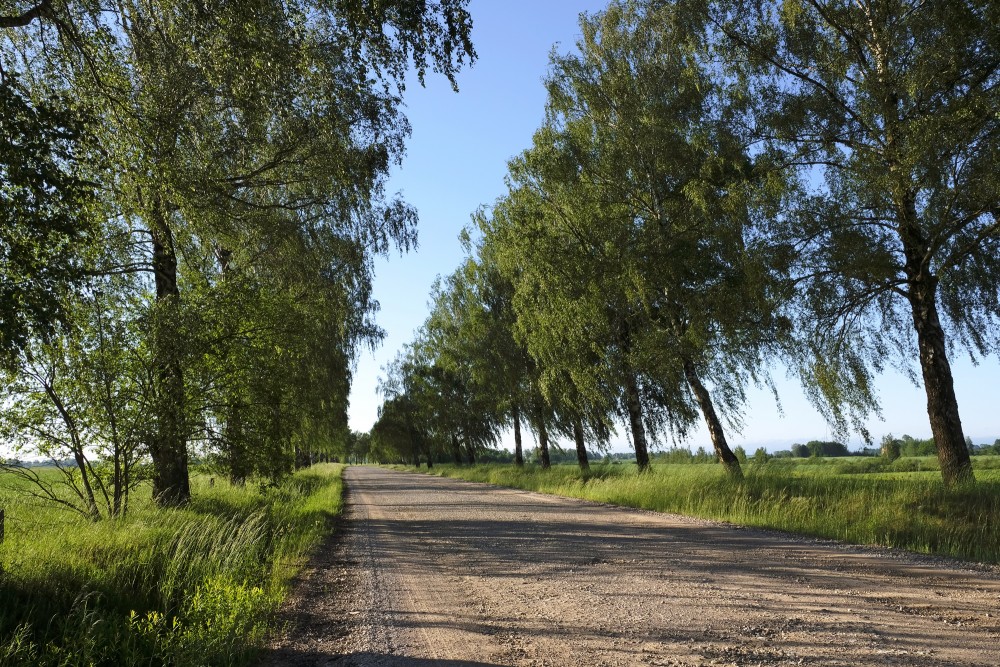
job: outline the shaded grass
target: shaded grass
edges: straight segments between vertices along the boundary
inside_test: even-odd
[[[574,466],[555,466],[547,471],[531,466],[520,469],[510,465],[482,465],[471,467],[436,465],[431,474],[657,511],[671,512],[870,545],[879,545],[990,563],[1000,562],[1000,469],[977,470],[978,485],[947,490],[940,481],[940,472],[901,472],[889,466],[871,471],[843,468],[853,462],[828,458],[824,463],[809,465],[779,461],[745,466],[745,480],[738,482],[729,479],[718,464],[659,464],[640,474],[634,465],[595,464],[586,474]]]
[[[278,607],[288,590],[290,579],[330,528],[330,518],[341,512],[341,466],[327,464],[299,472],[275,488],[238,487],[202,476],[193,478],[193,501],[185,508],[164,510],[142,501],[127,518],[94,523],[24,498],[0,479],[0,503],[8,510],[7,539],[0,547],[0,665],[249,665],[273,628]]]

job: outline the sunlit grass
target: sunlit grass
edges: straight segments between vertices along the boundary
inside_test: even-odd
[[[988,462],[976,461],[978,484],[971,488],[945,489],[937,471],[926,469],[937,462],[921,460],[916,472],[898,471],[914,464],[875,466],[860,459],[830,459],[805,463],[777,460],[761,465],[747,464],[743,482],[729,480],[719,464],[657,464],[644,474],[630,464],[597,464],[587,474],[568,464],[545,470],[530,466],[521,470],[511,465],[482,465],[473,467],[435,466],[433,474],[656,511],[677,513],[864,544],[879,545],[985,562],[1000,562],[1000,469],[992,467],[992,457],[981,457]]]
[[[143,498],[125,519],[94,523],[22,496],[0,477],[0,503],[7,511],[7,535],[0,551],[0,665],[248,665],[272,631],[277,608],[287,592],[290,578],[330,527],[330,518],[340,512],[342,467],[327,464],[299,472],[277,487],[237,486],[198,475],[193,480],[193,501],[183,509],[161,510]]]

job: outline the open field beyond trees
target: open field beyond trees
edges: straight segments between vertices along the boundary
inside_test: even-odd
[[[201,474],[193,475],[193,499],[185,508],[157,509],[145,493],[125,518],[93,522],[50,504],[33,503],[15,488],[10,477],[0,477],[0,506],[6,509],[6,537],[0,548],[0,666],[178,665],[248,665],[274,629],[275,613],[287,593],[290,580],[331,526],[330,519],[341,511],[341,465],[322,464],[300,471],[276,486],[236,485]]]
[[[548,468],[492,464],[472,466],[436,465],[428,472],[444,476],[643,509],[728,521],[743,525],[770,528],[862,544],[879,545],[990,563],[1000,563],[1000,460],[995,457],[973,457],[978,483],[975,487],[948,489],[941,482],[934,457],[906,458],[890,463],[869,456],[832,459],[777,459],[759,465],[749,464],[743,481],[731,480],[719,464],[652,464],[651,469],[641,474],[633,464],[599,464],[584,472],[574,465],[558,465]]]

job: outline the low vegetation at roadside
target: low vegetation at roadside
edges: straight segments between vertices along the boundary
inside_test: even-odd
[[[276,486],[237,486],[202,475],[193,476],[193,500],[181,509],[158,509],[151,501],[118,520],[92,522],[56,507],[32,503],[0,477],[0,507],[6,508],[6,538],[0,548],[0,665],[249,665],[274,627],[275,613],[287,590],[291,578],[330,527],[329,519],[341,511],[341,465],[321,464],[298,472]]]
[[[586,472],[571,464],[544,469],[535,466],[485,465],[466,467],[438,464],[428,472],[433,474],[644,509],[678,513],[865,544],[879,545],[990,563],[1000,562],[1000,470],[993,467],[992,457],[974,457],[978,485],[948,489],[942,483],[933,458],[909,459],[884,464],[880,459],[859,457],[848,459],[773,460],[763,464],[748,464],[744,480],[730,479],[721,466],[710,464],[655,464],[645,473],[631,465],[595,464]]]

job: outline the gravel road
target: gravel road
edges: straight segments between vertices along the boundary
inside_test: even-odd
[[[268,667],[397,665],[407,667],[438,665],[739,665],[894,665],[916,667],[1000,664],[1000,572],[996,569],[892,551],[848,546],[676,516],[637,511],[466,482],[372,468],[347,468],[348,506],[344,526],[303,577],[287,611],[288,634],[263,661]]]

